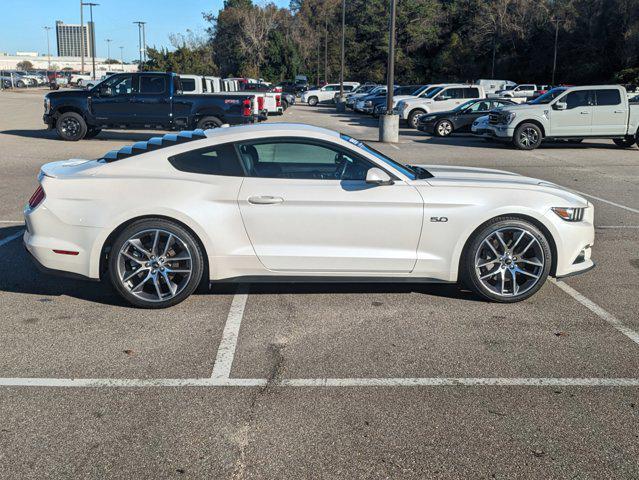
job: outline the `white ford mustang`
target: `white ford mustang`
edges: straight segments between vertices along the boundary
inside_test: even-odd
[[[516,302],[534,295],[549,275],[561,277],[591,269],[591,248],[594,242],[593,207],[588,201],[554,184],[502,171],[475,168],[402,165],[349,136],[314,126],[279,123],[170,134],[112,151],[98,160],[71,160],[44,164],[39,175],[40,185],[25,208],[26,230],[23,243],[42,268],[94,279],[109,277],[116,290],[134,306],[153,308],[167,307],[186,299],[202,281],[239,279],[264,280],[366,280],[460,282],[484,298],[500,302]]]

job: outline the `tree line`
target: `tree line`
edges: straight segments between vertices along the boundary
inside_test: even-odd
[[[639,83],[639,0],[397,0],[396,63],[396,79],[398,83],[415,84],[438,81],[464,81],[482,78],[496,78],[547,84],[552,82],[555,41],[557,45],[555,83],[576,84],[610,82]],[[171,35],[172,50],[149,48],[146,69],[170,69],[176,72],[228,76],[242,76],[262,78],[274,82],[292,78],[298,74],[307,75],[312,83],[339,80],[342,0],[292,0],[288,8],[279,8],[271,3],[256,4],[250,0],[225,0],[220,12],[203,14],[208,26],[204,36],[191,33]],[[389,0],[346,0],[345,31],[345,80],[385,82],[388,47]]]

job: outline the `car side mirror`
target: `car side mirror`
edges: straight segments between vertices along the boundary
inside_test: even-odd
[[[557,110],[566,110],[567,108],[567,103],[558,101],[553,106],[554,109]]]
[[[366,183],[376,185],[391,185],[394,183],[391,177],[383,170],[374,166],[367,171],[366,179]]]

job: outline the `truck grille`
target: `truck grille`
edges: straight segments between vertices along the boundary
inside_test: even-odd
[[[502,117],[503,116],[499,113],[490,113],[489,116],[489,123],[495,125],[493,124],[497,124],[501,123]]]

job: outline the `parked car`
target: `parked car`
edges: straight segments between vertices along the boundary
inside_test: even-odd
[[[376,119],[381,114],[386,112],[387,94],[382,94],[366,100],[365,103],[366,112],[372,114]],[[419,85],[410,85],[408,86],[396,86],[393,93],[394,96],[400,96],[411,95],[423,87]]]
[[[490,98],[519,98],[523,99],[532,98],[538,89],[537,85],[533,84],[518,84],[518,85],[507,88],[503,90],[499,90],[487,96]]]
[[[334,83],[332,84],[328,84],[321,87],[303,92],[301,96],[301,102],[309,103],[307,105],[313,106],[323,102],[333,101],[335,93],[340,91],[340,83]],[[350,92],[359,86],[359,83],[355,82],[343,82],[343,88],[345,92]]]
[[[94,80],[92,74],[78,73],[72,73],[69,78],[69,83],[72,85],[76,85],[79,87],[85,86],[87,82]]]
[[[51,162],[40,167],[39,185],[24,211],[26,227],[23,239],[26,249],[43,269],[94,279],[108,278],[117,292],[132,305],[147,308],[166,308],[184,300],[203,282],[246,277],[290,281],[292,276],[305,280],[373,281],[378,280],[460,282],[485,299],[510,304],[533,296],[550,276],[559,277],[585,272],[594,266],[590,256],[595,234],[593,206],[581,196],[547,182],[504,171],[464,167],[405,165],[384,155],[360,141],[336,132],[308,125],[274,123],[167,135],[112,151],[98,159]]]
[[[630,103],[623,87],[616,85],[597,85],[598,86],[561,87],[553,89],[544,95],[524,105],[508,106],[490,114],[490,134],[498,139],[511,142],[517,149],[528,150],[537,148],[544,140],[555,139],[609,138],[617,145],[626,149],[636,143],[639,135],[639,105]]]
[[[357,88],[346,94],[346,99],[345,106],[349,109],[353,109],[355,104],[359,98],[361,98],[367,95],[376,88],[380,86],[376,84],[367,84],[358,86]],[[335,93],[335,97],[339,96],[339,91]]]
[[[372,113],[372,108],[369,103],[368,107],[365,103],[375,97],[382,95],[386,95],[387,89],[387,85],[381,85],[374,88],[368,93],[358,97],[355,102],[353,106],[353,111],[360,113]]]
[[[19,88],[25,88],[32,85],[33,81],[24,77],[24,76],[19,74],[15,71],[9,70],[0,70],[0,76],[5,83],[4,83],[9,89],[14,87]]]
[[[425,97],[414,97],[403,100],[397,104],[396,111],[400,117],[400,121],[405,121],[411,128],[417,128],[417,122],[420,115],[443,111],[449,111],[471,99],[482,99],[486,97],[482,87],[477,85],[445,85],[434,89]]]
[[[94,137],[104,128],[157,128],[173,130],[185,128],[199,128],[204,129],[220,127],[224,124],[243,124],[253,122],[257,120],[253,113],[253,95],[239,93],[234,95],[228,94],[186,95],[179,93],[181,89],[179,76],[172,73],[142,72],[140,73],[122,73],[111,76],[90,90],[78,90],[50,92],[45,97],[45,112],[43,118],[49,129],[55,129],[61,139],[73,141]]]
[[[112,75],[113,75],[120,72],[105,72],[105,73],[95,80],[90,80],[83,83],[83,86],[88,89],[95,87],[96,85]]]
[[[296,100],[296,98],[295,94],[290,93],[282,92],[281,99],[281,104],[282,108],[284,111],[295,104]]]
[[[478,100],[470,100],[462,104],[450,111],[446,111],[421,115],[418,120],[417,129],[426,133],[441,137],[445,137],[455,133],[469,132],[473,121],[479,117],[484,116],[490,111],[494,109],[509,105],[514,105],[515,103],[506,99],[482,99]]]
[[[475,81],[474,84],[482,86],[482,87],[487,94],[505,90],[509,88],[514,88],[517,84],[514,82],[507,80],[478,79],[480,80]]]

